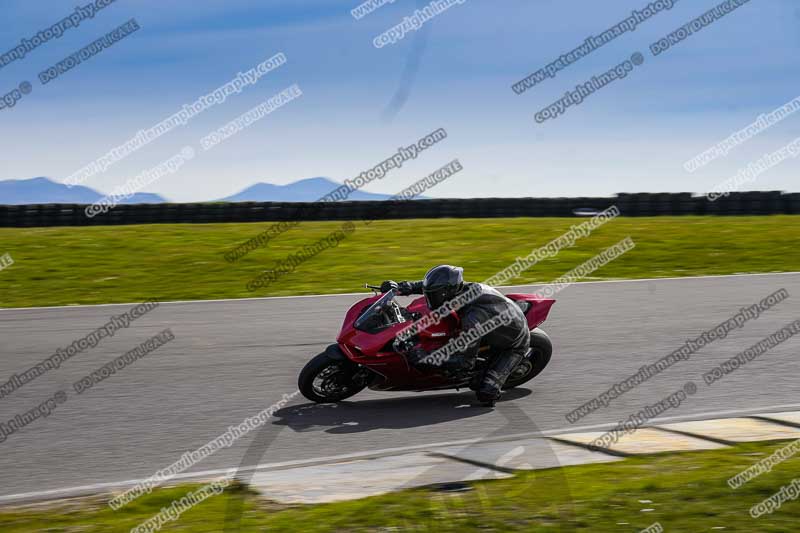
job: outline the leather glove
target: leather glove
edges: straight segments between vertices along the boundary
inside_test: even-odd
[[[405,281],[401,281],[397,286],[397,294],[404,296],[412,294],[412,290],[413,290],[411,282]]]
[[[432,361],[429,353],[417,346],[413,346],[407,351],[403,352],[406,357],[409,364],[415,369],[424,371],[439,370],[439,366]]]
[[[398,338],[394,341],[393,346],[397,352],[405,356],[409,364],[418,370],[424,371],[437,370],[439,366],[435,364],[430,360],[429,353],[417,345],[414,340],[410,339],[404,341]]]
[[[411,351],[415,343],[410,339],[403,340],[399,338],[396,338],[393,344],[393,347],[396,352],[405,354]]]
[[[380,289],[382,293],[384,293],[388,292],[393,289],[397,290],[398,289],[398,285],[395,281],[387,280],[382,283]]]

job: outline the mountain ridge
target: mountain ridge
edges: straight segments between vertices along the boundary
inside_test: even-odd
[[[77,204],[93,204],[106,195],[86,186],[78,185],[71,187],[46,177],[0,180],[0,204],[14,205],[64,203]],[[204,202],[315,202],[343,185],[329,178],[321,177],[314,177],[299,180],[285,185],[278,185],[266,182],[258,182],[232,195],[217,200],[209,199]],[[169,200],[155,193],[139,192],[130,197],[119,202],[120,204],[169,203]],[[391,195],[355,190],[350,193],[346,199],[352,201],[376,201],[389,199]]]

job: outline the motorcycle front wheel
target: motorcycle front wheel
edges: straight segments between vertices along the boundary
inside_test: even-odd
[[[357,370],[356,365],[346,360],[334,359],[324,352],[319,354],[306,364],[299,375],[298,384],[299,389],[306,398],[314,402],[321,403],[339,402],[356,394],[365,388],[366,384],[356,383],[353,378]]]

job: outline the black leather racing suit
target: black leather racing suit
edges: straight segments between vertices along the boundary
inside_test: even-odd
[[[489,323],[493,318],[501,317],[505,319],[503,325],[486,333],[472,343],[452,358],[456,360],[461,359],[463,366],[472,367],[481,344],[488,345],[494,358],[481,379],[476,391],[480,401],[493,401],[499,398],[502,387],[511,373],[517,365],[528,353],[530,346],[530,333],[526,318],[517,304],[490,286],[478,283],[465,283],[460,295],[473,289],[479,295],[456,311],[461,321],[461,332],[465,333],[480,325]],[[423,294],[422,281],[416,281],[409,284],[411,294]],[[418,361],[425,358],[427,354],[420,348],[415,348],[414,358]]]

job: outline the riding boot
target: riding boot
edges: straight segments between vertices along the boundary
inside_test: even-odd
[[[483,405],[492,406],[500,398],[502,388],[507,379],[522,359],[524,355],[508,351],[499,355],[491,362],[489,367],[484,374],[483,379],[476,393],[478,399]]]

